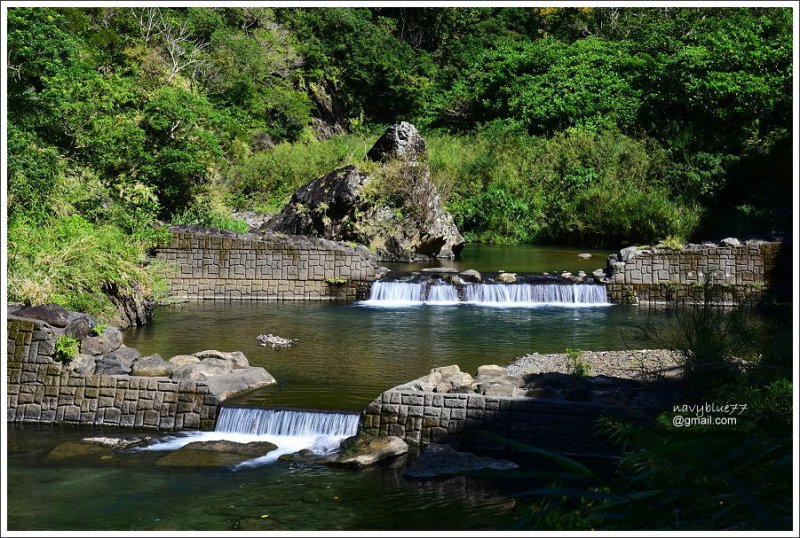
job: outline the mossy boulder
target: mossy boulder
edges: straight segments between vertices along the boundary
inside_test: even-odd
[[[329,464],[333,465],[359,469],[375,464],[380,461],[397,457],[407,453],[409,448],[407,443],[397,436],[374,436],[363,434],[359,434],[346,439],[341,443],[339,456]]]

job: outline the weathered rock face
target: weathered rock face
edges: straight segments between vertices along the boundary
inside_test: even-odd
[[[14,314],[21,317],[40,320],[54,327],[58,327],[62,328],[67,326],[71,319],[71,315],[70,311],[59,305],[55,304],[44,304],[21,309],[16,311]]]
[[[414,125],[407,122],[403,122],[390,126],[387,130],[376,142],[366,155],[374,161],[385,161],[394,158],[405,158],[416,159],[426,153],[426,147],[425,142]]]
[[[297,235],[317,236],[339,241],[354,241],[368,246],[381,261],[405,260],[435,257],[452,258],[463,248],[464,240],[456,227],[452,217],[443,207],[438,193],[430,178],[430,171],[427,163],[418,159],[425,154],[425,143],[413,125],[404,122],[390,127],[367,154],[370,158],[383,164],[371,175],[361,173],[354,165],[340,168],[310,182],[297,190],[282,211],[264,224],[260,230]]]

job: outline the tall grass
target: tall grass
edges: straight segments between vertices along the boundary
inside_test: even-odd
[[[17,219],[10,223],[8,234],[8,274],[7,289],[9,301],[24,302],[30,304],[57,303],[70,309],[92,313],[103,319],[112,319],[115,313],[114,306],[102,291],[104,287],[112,283],[122,290],[137,283],[147,292],[157,285],[155,278],[143,265],[143,244],[134,240],[121,229],[113,225],[94,224],[79,216],[54,217],[48,224],[35,226],[24,220]]]
[[[228,203],[234,208],[261,211],[267,213],[275,212],[288,202],[292,194],[298,187],[339,167],[363,162],[367,152],[380,133],[359,133],[338,136],[322,141],[307,139],[294,143],[283,142],[272,148],[249,155],[230,168],[225,186]]]

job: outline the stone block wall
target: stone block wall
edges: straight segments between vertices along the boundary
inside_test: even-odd
[[[376,277],[377,266],[364,247],[354,248],[324,239],[276,234],[241,234],[191,227],[173,227],[171,243],[157,249],[155,257],[164,262],[167,280],[172,295],[179,299],[254,300],[353,300],[368,294],[369,287]]]
[[[630,304],[645,303],[660,304],[698,302],[703,300],[707,283],[712,285],[715,294],[714,301],[735,304],[754,294],[759,294],[772,284],[775,275],[776,261],[784,243],[758,241],[736,246],[697,246],[679,251],[661,250],[647,251],[631,256],[625,261],[610,261],[607,271],[610,275],[608,286],[609,299],[613,302]]]
[[[7,421],[14,422],[130,427],[171,431],[201,429],[212,430],[221,404],[203,382],[174,381],[169,378],[101,375],[85,376],[68,371],[54,356],[56,338],[51,327],[41,321],[27,319],[15,319],[10,317],[7,323]]]
[[[565,454],[598,457],[616,456],[619,452],[608,441],[593,435],[596,420],[604,416],[628,416],[624,409],[585,402],[548,400],[532,398],[496,397],[473,394],[420,392],[395,388],[385,392],[366,407],[362,416],[360,430],[372,435],[395,435],[416,446],[425,446],[431,443],[447,443],[459,446],[500,449],[520,443]]]

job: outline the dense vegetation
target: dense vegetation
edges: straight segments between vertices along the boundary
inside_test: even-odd
[[[12,300],[58,300],[74,307],[87,302],[97,283],[112,279],[123,287],[142,274],[129,269],[156,238],[151,226],[155,219],[242,228],[230,215],[230,209],[277,210],[297,186],[342,164],[359,163],[384,125],[403,119],[416,123],[428,141],[433,176],[459,226],[469,240],[500,242],[547,242],[616,247],[625,243],[789,230],[791,219],[791,11],[777,8],[529,8],[372,8],[368,9],[170,8],[13,8],[8,11],[8,127],[9,289]],[[111,253],[119,263],[96,264],[91,256],[76,255],[67,265],[42,263],[65,243],[48,239],[66,234],[80,245]]]

